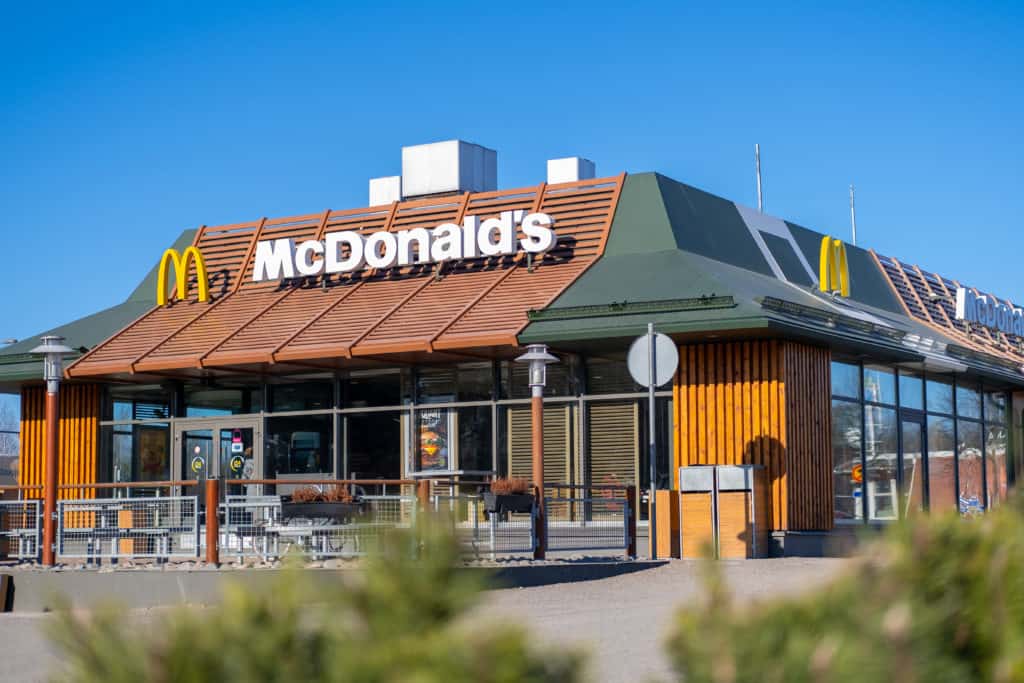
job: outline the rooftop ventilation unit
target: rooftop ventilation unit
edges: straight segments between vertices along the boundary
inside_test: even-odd
[[[445,194],[490,191],[497,189],[497,154],[494,150],[459,140],[452,140],[436,143],[402,147],[402,160],[401,192],[404,198],[409,198]]]
[[[551,184],[571,182],[596,178],[596,168],[594,162],[580,157],[568,157],[566,158],[552,159],[547,161],[547,182]]]

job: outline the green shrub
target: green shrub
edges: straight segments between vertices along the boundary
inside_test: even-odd
[[[713,563],[709,564],[707,601],[698,608],[681,612],[667,646],[675,670],[686,683],[768,683],[897,681],[901,683],[957,681],[1024,681],[1024,507],[1020,499],[978,519],[964,520],[954,515],[922,518],[890,528],[881,540],[868,546],[865,556],[849,573],[823,589],[795,598],[743,609],[733,603]]]
[[[344,581],[314,570],[287,569],[263,591],[232,584],[217,608],[180,608],[154,623],[140,628],[138,619],[113,609],[84,616],[62,611],[51,632],[65,654],[66,671],[60,672],[60,680],[102,683],[241,681],[335,681],[409,683],[449,682],[578,681],[582,658],[575,652],[540,650],[529,645],[522,629],[513,626],[482,628],[459,619],[476,603],[481,586],[478,575],[456,569],[458,548],[450,535],[428,534],[419,558],[412,559],[413,536],[399,533],[387,537],[361,570],[348,572]]]

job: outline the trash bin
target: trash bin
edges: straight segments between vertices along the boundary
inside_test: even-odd
[[[715,486],[715,466],[688,466],[679,468],[680,513],[681,553],[682,558],[696,558],[704,555],[706,545],[711,544],[714,550],[715,540],[715,502],[714,498]]]
[[[749,558],[766,557],[768,553],[768,493],[765,469],[759,465],[739,465],[735,466],[689,466],[679,468],[680,496],[680,520],[682,557],[702,557],[706,544],[711,543],[714,556],[721,558]]]
[[[767,485],[764,467],[759,465],[742,465],[738,466],[717,466],[716,471],[716,507],[718,527],[718,555],[722,558],[749,558],[766,557],[768,548],[767,503]]]

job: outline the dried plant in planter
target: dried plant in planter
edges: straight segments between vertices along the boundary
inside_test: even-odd
[[[338,485],[323,487],[323,490],[314,486],[306,486],[295,489],[292,494],[291,502],[296,503],[331,502],[336,503],[349,503],[354,502],[354,498],[346,487]]]
[[[529,481],[524,478],[519,478],[511,477],[509,478],[500,478],[494,479],[491,483],[491,492],[497,495],[520,495],[532,493],[532,487]]]

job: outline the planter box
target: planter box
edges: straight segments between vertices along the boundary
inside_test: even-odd
[[[301,503],[283,502],[281,508],[282,519],[328,519],[338,523],[347,523],[364,512],[364,504],[356,502],[347,503],[335,502],[305,502]]]
[[[528,513],[532,511],[534,502],[534,498],[532,494],[495,494],[492,492],[484,492],[483,496],[486,511],[490,513]]]

